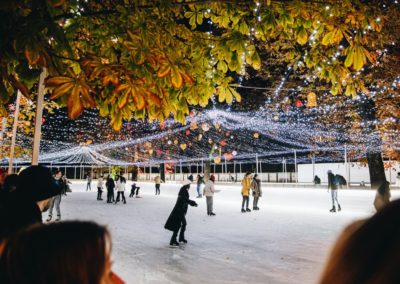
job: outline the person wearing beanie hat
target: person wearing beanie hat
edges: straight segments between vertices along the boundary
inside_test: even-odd
[[[262,197],[261,181],[257,174],[255,174],[252,181],[251,185],[253,198],[253,210],[259,210],[258,203],[259,198]]]
[[[215,176],[213,175],[211,175],[203,190],[203,195],[206,196],[207,211],[207,215],[211,216],[215,216],[216,215],[213,211],[213,196],[216,191],[214,185],[215,180]]]
[[[15,190],[8,192],[2,192],[0,200],[0,242],[22,229],[26,228],[30,225],[38,223],[42,223],[42,213],[48,209],[53,196],[60,194],[61,190],[54,181],[50,169],[42,166],[30,166],[21,172],[18,176],[18,180],[15,181],[16,186]]]
[[[192,175],[188,177],[189,183],[183,185],[180,189],[176,203],[170,215],[165,224],[164,228],[173,232],[170,242],[170,247],[179,247],[179,244],[176,239],[179,231],[179,241],[186,244],[187,242],[184,235],[186,228],[187,223],[185,216],[188,209],[188,205],[192,206],[197,207],[197,203],[194,201],[189,199],[189,195],[190,183],[193,182],[193,177]]]

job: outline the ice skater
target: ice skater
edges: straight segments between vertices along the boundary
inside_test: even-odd
[[[129,197],[132,198],[130,197],[135,197],[135,193],[136,194],[136,198],[139,198],[138,194],[139,192],[140,187],[137,187],[136,184],[137,183],[133,183],[131,187],[131,191]]]
[[[215,192],[217,192],[217,190],[215,190],[214,181],[215,183],[215,176],[213,175],[211,175],[209,180],[206,184],[203,190],[203,194],[206,198],[207,208],[207,215],[209,216],[213,216],[217,215],[213,212],[213,197]]]
[[[62,173],[59,169],[55,172],[54,179],[55,183],[60,189],[60,194],[54,196],[51,201],[48,217],[45,221],[50,222],[52,220],[52,216],[54,207],[56,208],[57,214],[56,222],[61,220],[61,210],[60,208],[61,198],[65,191],[65,185],[62,179]]]
[[[122,175],[118,175],[116,181],[117,199],[116,197],[115,204],[117,204],[120,200],[120,196],[121,196],[123,203],[126,204],[126,201],[124,193],[125,191],[126,180]]]
[[[160,177],[160,176],[157,175],[154,179],[155,183],[155,188],[156,192],[155,195],[160,195],[160,186],[161,182],[163,182]]]
[[[197,207],[197,203],[194,201],[189,199],[189,192],[191,182],[193,182],[193,177],[188,177],[188,183],[182,186],[180,189],[176,203],[164,227],[164,228],[173,232],[170,242],[170,247],[179,247],[179,244],[176,239],[179,231],[179,242],[185,243],[186,245],[187,241],[184,234],[186,229],[187,222],[185,216],[188,209],[188,205],[192,206]]]
[[[258,176],[259,175],[255,174],[252,181],[251,185],[253,198],[253,210],[259,210],[258,203],[260,197],[262,197],[261,181]]]
[[[114,193],[115,183],[113,179],[109,174],[107,177],[106,183],[107,193],[107,203],[113,203],[115,201],[114,198]]]
[[[201,198],[202,196],[201,192],[201,188],[202,184],[206,183],[204,181],[204,176],[202,176],[198,174],[197,177],[197,190],[198,196],[195,198]]]
[[[87,176],[87,184],[86,191],[90,190],[91,192],[91,186],[92,178],[91,173],[88,173]]]
[[[104,182],[103,179],[103,175],[100,175],[98,179],[97,187],[98,191],[97,200],[104,200],[100,197],[102,197],[103,187]]]
[[[328,193],[330,189],[331,190],[332,206],[332,210],[331,208],[330,212],[336,212],[335,202],[335,200],[338,207],[338,211],[341,211],[341,207],[338,200],[338,194],[337,194],[339,186],[340,186],[340,179],[337,175],[333,174],[331,170],[329,170],[328,173]]]
[[[249,209],[249,199],[251,184],[252,180],[251,179],[251,173],[249,172],[247,172],[244,177],[241,183],[242,185],[242,192],[241,190],[242,198],[242,206],[241,213],[250,212],[252,211]],[[245,204],[246,206],[246,211],[244,208]]]

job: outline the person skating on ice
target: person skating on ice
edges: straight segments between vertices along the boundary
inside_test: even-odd
[[[106,183],[107,193],[107,203],[113,203],[115,201],[114,198],[114,193],[115,183],[113,179],[109,174],[107,177]]]
[[[204,185],[204,176],[201,176],[199,173],[197,176],[197,192],[198,196],[195,198],[201,198],[202,196],[201,191],[201,187],[203,183]]]
[[[341,207],[339,203],[337,195],[338,189],[340,185],[340,181],[338,176],[333,174],[331,170],[329,170],[328,173],[328,193],[330,189],[331,190],[332,206],[332,210],[331,208],[330,212],[336,212],[335,202],[335,200],[338,207],[338,211],[341,211]]]
[[[215,176],[213,175],[211,175],[209,180],[206,184],[203,190],[203,194],[206,198],[207,208],[207,215],[211,216],[215,216],[216,215],[213,211],[213,197],[215,192],[217,192],[219,191],[215,190],[214,182],[215,184]]]
[[[247,211],[247,212],[251,212],[251,210],[249,208],[249,199],[251,184],[252,180],[251,179],[251,173],[249,172],[247,172],[244,177],[241,183],[242,185],[242,192],[241,190],[242,198],[242,207],[241,212],[244,213]],[[246,210],[244,209],[245,204],[246,206]]]
[[[97,200],[104,200],[100,197],[102,197],[103,187],[104,182],[103,179],[103,175],[100,175],[98,179],[97,187],[98,191]]]
[[[131,187],[131,191],[129,197],[132,198],[130,197],[135,197],[135,193],[136,194],[136,198],[139,198],[138,194],[139,192],[140,187],[137,187],[136,184],[137,183],[133,183]]]
[[[124,193],[125,192],[126,180],[122,175],[118,175],[116,180],[116,184],[117,196],[115,203],[116,205],[120,200],[120,196],[121,196],[123,203],[126,204],[126,201]]]
[[[191,182],[193,182],[193,178],[194,177],[190,176],[187,183],[181,187],[178,196],[176,203],[170,215],[165,224],[164,228],[173,232],[170,242],[170,247],[177,247],[180,245],[177,241],[178,231],[179,233],[179,242],[186,243],[188,242],[185,238],[185,232],[187,223],[185,216],[188,209],[188,205],[192,206],[197,207],[197,203],[194,201],[189,199],[189,191]]]
[[[54,178],[56,184],[60,189],[60,194],[54,196],[51,202],[48,217],[45,221],[50,222],[52,219],[53,208],[55,207],[57,212],[57,217],[55,221],[60,221],[61,219],[61,212],[60,208],[61,198],[65,191],[65,185],[63,181],[62,180],[62,172],[58,169],[55,173]]]
[[[262,197],[261,181],[257,174],[255,174],[252,181],[251,185],[253,198],[253,210],[259,210],[258,203],[260,197]]]
[[[87,184],[86,191],[90,190],[91,192],[91,186],[92,178],[91,173],[88,173],[87,176]]]
[[[154,179],[155,184],[155,188],[156,192],[155,195],[160,195],[160,186],[161,182],[163,182],[158,174]]]

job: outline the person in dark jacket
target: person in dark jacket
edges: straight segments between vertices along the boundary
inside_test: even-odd
[[[113,203],[115,201],[114,197],[114,193],[115,183],[111,176],[109,175],[108,175],[106,183],[107,193],[107,203]]]
[[[198,195],[197,198],[201,198],[202,196],[201,192],[201,188],[202,184],[205,184],[204,180],[204,176],[202,176],[198,174],[197,177],[197,191]]]
[[[331,170],[329,170],[328,173],[328,193],[330,189],[331,190],[332,206],[332,210],[331,208],[330,212],[336,212],[335,204],[335,200],[338,206],[338,211],[341,211],[341,207],[338,200],[337,196],[337,192],[340,185],[340,180],[338,176],[334,174],[333,174]]]
[[[314,181],[314,185],[320,185],[321,183],[321,179],[316,175],[315,175],[314,179],[313,183]]]
[[[130,197],[135,197],[135,193],[136,194],[136,198],[139,198],[138,194],[139,192],[140,187],[136,186],[136,183],[133,183],[131,187],[131,191],[129,197],[132,198]]]
[[[57,217],[55,220],[56,222],[61,220],[61,212],[60,207],[62,196],[65,192],[65,184],[62,179],[62,172],[58,169],[55,173],[54,177],[54,181],[56,185],[60,188],[60,194],[53,197],[50,207],[48,217],[45,222],[50,222],[52,219],[53,208],[55,207],[57,213]]]
[[[190,189],[190,183],[194,181],[192,176],[188,178],[190,182],[188,183],[181,187],[180,191],[179,191],[177,200],[175,205],[164,227],[164,228],[173,232],[170,242],[170,247],[178,247],[179,245],[176,239],[179,231],[180,231],[179,238],[179,242],[187,243],[184,234],[186,229],[186,225],[187,225],[185,216],[188,209],[188,205],[192,206],[197,207],[197,203],[194,201],[189,199],[189,194],[188,190]]]

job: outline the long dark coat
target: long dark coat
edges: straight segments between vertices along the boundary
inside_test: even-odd
[[[181,225],[183,219],[184,219],[188,209],[188,205],[195,206],[198,204],[194,201],[189,199],[189,194],[188,189],[190,188],[190,184],[186,184],[188,185],[185,185],[180,189],[176,203],[164,227],[166,229],[172,231],[178,231]]]

